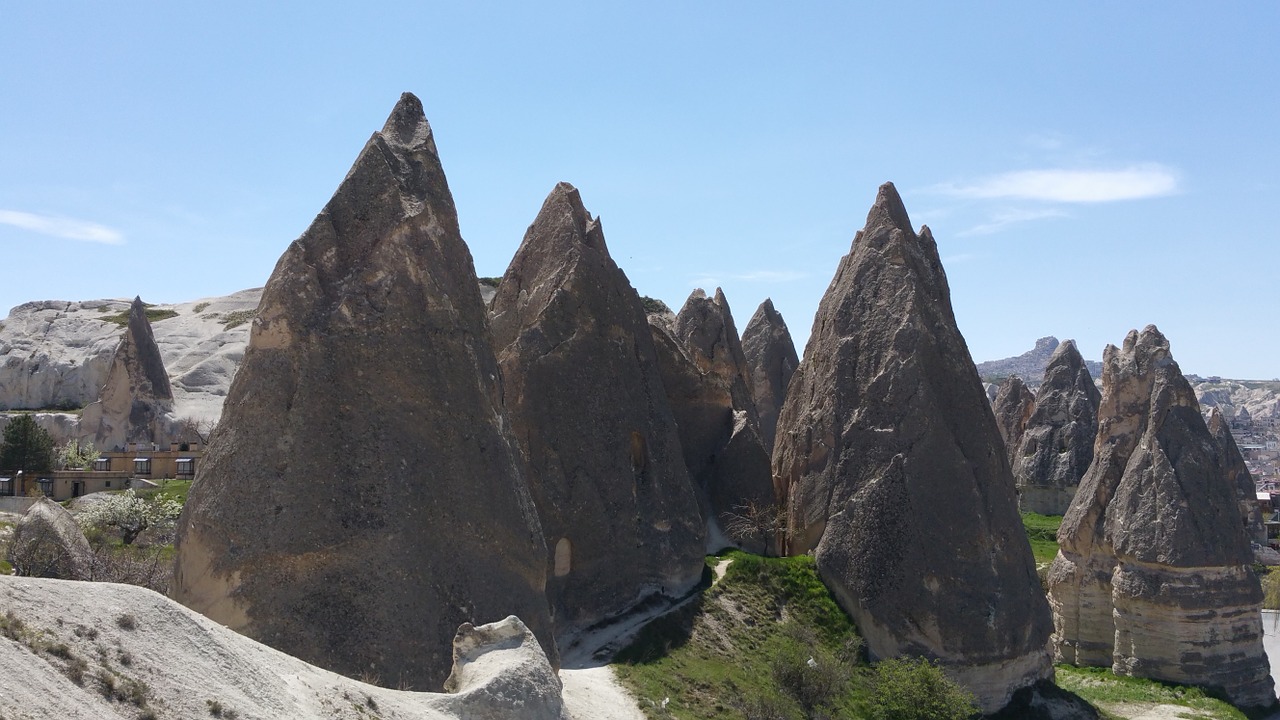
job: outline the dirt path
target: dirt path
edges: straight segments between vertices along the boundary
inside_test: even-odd
[[[713,586],[722,579],[728,567],[732,562],[732,558],[724,558],[719,560],[713,569],[714,577],[712,584]]]
[[[639,708],[637,701],[618,681],[610,666],[604,666],[576,669],[561,669],[560,676],[563,686],[563,702],[572,720],[645,720],[645,716]]]

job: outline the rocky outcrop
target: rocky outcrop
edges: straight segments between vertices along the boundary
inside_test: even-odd
[[[1228,422],[1219,409],[1215,407],[1209,410],[1206,423],[1219,451],[1227,483],[1235,491],[1242,522],[1251,541],[1263,544],[1267,542],[1265,525],[1256,498],[1256,486],[1244,458],[1235,441]]]
[[[561,638],[626,611],[648,596],[678,595],[697,582],[702,568],[704,533],[661,379],[639,296],[610,257],[600,223],[585,210],[577,190],[562,182],[548,196],[502,279],[491,305],[493,337],[504,383],[504,402],[530,469],[530,484],[550,553],[540,561],[547,573],[547,596]]]
[[[1129,333],[1120,349],[1108,345],[1104,354],[1099,425],[1093,460],[1057,534],[1061,549],[1049,572],[1049,591],[1055,626],[1053,641],[1059,660],[1075,664],[1110,666],[1115,673],[1204,686],[1221,693],[1238,706],[1271,706],[1276,698],[1262,641],[1260,586],[1249,565],[1253,558],[1240,518],[1235,488],[1226,481],[1222,455],[1205,424],[1191,387],[1170,355],[1168,340],[1153,326]]]
[[[519,615],[554,654],[545,594],[547,550],[501,402],[498,369],[470,254],[459,233],[455,208],[420,102],[405,93],[381,131],[373,134],[335,194],[309,228],[285,250],[265,288],[242,365],[230,389],[219,428],[212,437],[178,526],[173,598],[230,627],[305,660],[351,675],[375,674],[385,683],[439,689],[451,669],[450,640],[459,624]]]
[[[1047,644],[1051,621],[1016,505],[1014,486],[999,433],[950,304],[949,287],[929,228],[916,235],[894,186],[885,184],[820,304],[806,351],[793,379],[780,417],[773,461],[775,478],[790,500],[790,553],[815,549],[819,573],[856,622],[873,658],[912,654],[938,659],[951,675],[975,693],[984,712],[993,712],[1008,703],[1014,692],[1053,675]],[[947,542],[923,542],[926,537],[945,537]]]
[[[127,330],[116,349],[110,369],[97,401],[85,408],[80,425],[81,436],[103,449],[124,448],[125,444],[138,442],[168,444],[175,424],[173,397],[168,375],[146,314],[147,306],[136,296],[129,310]]]
[[[1015,375],[1002,382],[993,403],[993,409],[998,429],[1006,449],[1006,455],[1011,467],[1029,420],[1036,408],[1036,397],[1019,377]]]
[[[60,505],[42,496],[22,517],[14,529],[13,537],[6,555],[16,574],[24,576],[73,580],[88,580],[91,575],[92,551],[83,532],[71,514]]]
[[[1054,352],[1060,344],[1057,338],[1050,336],[1037,339],[1033,348],[1019,356],[978,363],[976,367],[980,376],[985,379],[1001,379],[1015,374],[1023,377],[1033,390],[1036,389]],[[1101,362],[1085,360],[1086,366],[1095,377],[1101,370]]]
[[[777,421],[791,377],[799,363],[794,344],[785,321],[775,308],[771,300],[767,298],[757,309],[743,330],[741,341],[751,380],[752,396],[759,418],[760,434],[766,449],[771,453],[775,442]]]
[[[729,305],[720,289],[710,298],[700,289],[696,289],[673,319],[659,312],[649,315],[666,393],[679,428],[679,436],[685,463],[694,482],[708,530],[709,552],[734,543],[761,553],[777,549],[758,546],[756,533],[721,533],[733,517],[775,506],[768,448],[761,439],[748,368]]]
[[[14,308],[0,323],[0,409],[81,409],[98,399],[117,347],[126,333],[130,300],[92,300],[79,302],[53,301],[30,302]],[[155,341],[170,377],[176,416],[216,422],[227,390],[248,342],[249,322],[261,298],[261,288],[175,304],[160,304],[150,307],[157,319],[151,322]]]
[[[1034,408],[1020,440],[1011,453],[1011,461],[1021,510],[1050,515],[1063,515],[1070,505],[1081,479],[1092,461],[1100,394],[1084,361],[1071,339],[1060,343],[1050,360],[1034,401]]]
[[[556,672],[530,632],[515,616],[477,627],[465,625],[451,636],[453,658],[447,694],[388,689],[335,674],[249,639],[152,591],[130,585],[63,581],[0,576],[0,602],[18,642],[0,637],[0,675],[6,679],[0,698],[0,717],[72,720],[125,720],[149,715],[167,718],[245,717],[266,720],[330,720],[334,718],[397,718],[407,720],[568,720]],[[100,678],[111,678],[116,693],[106,692]]]

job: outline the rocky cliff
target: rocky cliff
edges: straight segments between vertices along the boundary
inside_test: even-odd
[[[675,423],[664,395],[655,352],[638,294],[609,255],[601,224],[585,210],[577,190],[563,182],[550,193],[507,270],[491,305],[493,340],[504,381],[504,401],[529,468],[530,484],[550,554],[542,560],[557,633],[563,639],[589,626],[624,613],[650,596],[678,596],[699,580],[706,534],[682,458]]]
[[[775,308],[771,300],[767,298],[757,309],[742,332],[741,342],[749,370],[754,401],[759,418],[760,434],[766,449],[771,453],[775,442],[777,421],[791,377],[799,363],[794,344],[785,321]]]
[[[1034,389],[1036,389],[1054,352],[1060,344],[1056,337],[1048,336],[1038,339],[1032,349],[1018,356],[1014,357],[981,362],[976,365],[979,375],[986,380],[999,380],[1012,375],[1020,375]],[[1101,371],[1101,362],[1085,360],[1086,366],[1095,378]]]
[[[313,223],[283,254],[265,288],[246,354],[228,394],[221,425],[211,440],[179,524],[172,597],[217,621],[307,661],[350,675],[377,674],[384,683],[439,689],[451,670],[450,641],[460,623],[493,621],[516,613],[538,636],[550,654],[555,650],[544,592],[547,550],[500,398],[499,373],[471,257],[459,234],[455,207],[419,100],[405,93],[380,132],[373,134],[342,183]]]
[[[1261,589],[1249,565],[1253,559],[1240,517],[1236,489],[1226,480],[1222,454],[1205,424],[1191,388],[1171,356],[1167,339],[1153,326],[1128,334],[1121,349],[1108,345],[1104,354],[1099,425],[1093,460],[1058,531],[1060,550],[1048,578],[1055,628],[1053,640],[1059,660],[1080,665],[1110,666],[1117,673],[1204,686],[1221,693],[1238,706],[1271,706],[1276,697],[1261,639]]]
[[[1236,495],[1242,522],[1251,541],[1263,544],[1267,543],[1266,530],[1256,498],[1256,486],[1245,460],[1234,439],[1228,421],[1216,406],[1209,410],[1206,423],[1219,451],[1227,483],[1232,487]]]
[[[774,476],[790,500],[790,553],[814,551],[821,576],[856,622],[873,658],[916,654],[935,658],[974,693],[986,713],[1002,708],[1017,690],[1054,674],[1046,644],[1052,624],[1017,509],[1013,481],[999,433],[950,304],[948,284],[930,230],[915,232],[894,186],[885,184],[820,304],[807,347],[781,412],[773,461]],[[921,542],[925,537],[946,537],[948,542]]]
[[[1059,344],[1050,360],[1034,401],[1034,408],[1019,442],[1010,454],[1021,510],[1051,515],[1063,515],[1070,505],[1081,479],[1092,461],[1100,394],[1086,365],[1071,339]]]

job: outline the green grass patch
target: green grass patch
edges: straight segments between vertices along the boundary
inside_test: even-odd
[[[189,479],[164,479],[156,481],[158,488],[135,491],[138,496],[151,500],[158,500],[171,499],[184,506],[193,481]]]
[[[1188,713],[1187,717],[1209,720],[1249,720],[1247,715],[1223,700],[1211,697],[1199,688],[1170,684],[1148,679],[1117,676],[1105,668],[1082,668],[1061,664],[1056,667],[1056,685],[1076,694],[1102,710],[1107,717],[1118,717],[1106,710],[1106,705],[1143,703],[1172,705],[1189,708],[1194,714]]]
[[[914,715],[883,715],[886,694],[906,693],[933,718],[966,718],[972,711],[967,694],[945,679],[940,670],[924,661],[901,661],[873,667],[865,661],[862,640],[850,618],[841,610],[820,580],[812,557],[764,558],[731,550],[722,557],[733,560],[722,580],[685,605],[647,625],[632,644],[617,656],[614,667],[622,683],[633,691],[647,717],[692,720],[723,718],[737,720],[769,719],[918,717]],[[709,569],[721,558],[708,558]]]
[[[221,321],[225,329],[229,330],[251,321],[257,316],[258,311],[256,309],[250,310],[235,311],[228,313],[224,316]]]
[[[193,313],[200,314],[211,305],[207,302],[201,302],[196,305],[193,309]]]
[[[1028,512],[1022,512],[1022,521],[1032,548],[1037,564],[1051,563],[1058,552],[1057,533],[1062,520],[1062,516],[1049,516]]]
[[[171,309],[156,309],[148,306],[144,313],[150,323],[154,323],[177,316],[179,313]],[[100,316],[98,320],[114,323],[121,326],[127,326],[129,320],[130,310],[123,310],[115,314]]]

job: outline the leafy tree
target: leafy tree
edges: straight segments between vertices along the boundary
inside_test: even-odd
[[[884,660],[876,665],[876,678],[871,710],[871,720],[965,720],[976,717],[979,711],[971,694],[946,676],[940,668],[926,659],[914,658],[895,658]]]
[[[81,443],[75,439],[71,439],[57,448],[55,462],[58,469],[89,469],[101,454],[95,447],[92,442]]]
[[[136,495],[132,488],[123,493],[110,495],[107,499],[95,503],[76,518],[86,531],[112,529],[120,533],[123,545],[130,545],[144,532],[150,529],[167,530],[173,528],[182,510],[182,505],[176,501],[168,498],[145,499]]]
[[[52,471],[54,464],[54,443],[48,432],[38,426],[30,414],[22,414],[11,419],[4,429],[3,441],[0,445],[0,473],[11,475],[21,471],[28,475]]]

